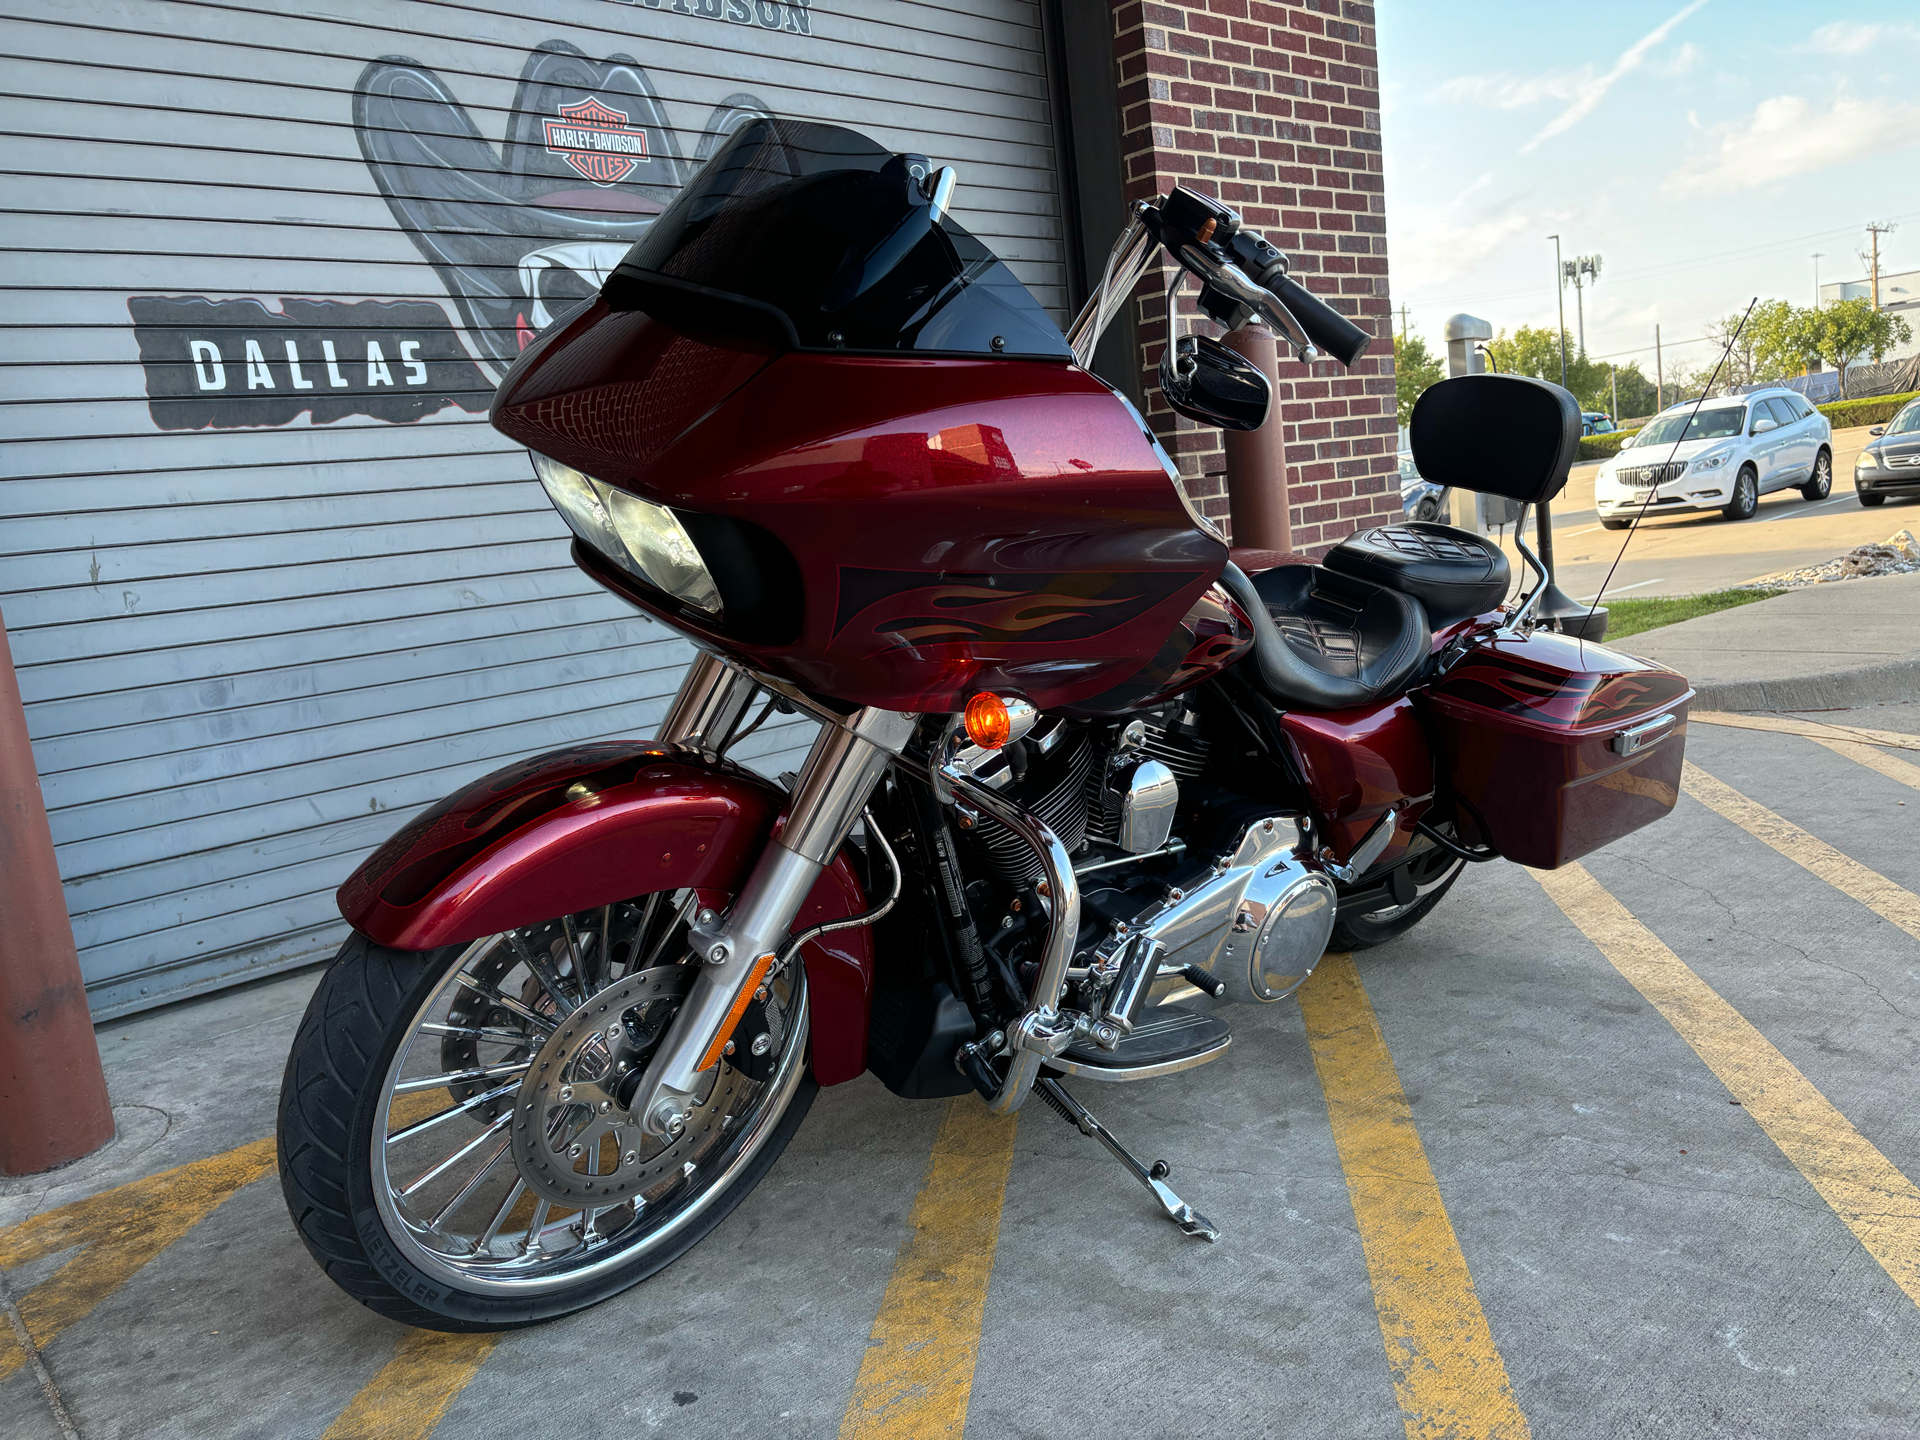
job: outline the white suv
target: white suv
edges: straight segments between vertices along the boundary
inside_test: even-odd
[[[1831,428],[1829,422],[1795,391],[1779,388],[1700,402],[1688,402],[1665,409],[1600,468],[1595,481],[1596,508],[1605,529],[1626,529],[1635,518],[1719,508],[1728,519],[1743,520],[1755,514],[1760,494],[1795,486],[1811,502],[1828,498],[1832,477]]]

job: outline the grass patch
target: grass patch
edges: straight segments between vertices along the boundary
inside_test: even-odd
[[[1635,598],[1603,602],[1608,612],[1608,628],[1605,640],[1610,642],[1645,631],[1779,595],[1785,591],[1766,589],[1729,589],[1702,594],[1678,597]]]

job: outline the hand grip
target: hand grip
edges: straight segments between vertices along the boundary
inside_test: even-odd
[[[1350,366],[1360,357],[1372,339],[1367,333],[1295,282],[1283,276],[1277,276],[1270,288],[1299,322],[1305,333],[1319,348]]]

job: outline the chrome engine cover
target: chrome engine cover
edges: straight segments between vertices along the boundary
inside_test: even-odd
[[[1325,948],[1335,920],[1337,896],[1332,880],[1304,862],[1308,851],[1305,828],[1299,816],[1279,815],[1249,824],[1232,852],[1221,856],[1202,878],[1187,889],[1171,888],[1162,899],[1138,914],[1127,926],[1127,937],[1145,937],[1166,947],[1162,974],[1190,965],[1209,972],[1227,985],[1226,998],[1246,1002],[1273,1002],[1293,994],[1311,972]],[[1109,946],[1127,943],[1124,936]]]

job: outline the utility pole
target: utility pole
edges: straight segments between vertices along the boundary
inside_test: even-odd
[[[1871,238],[1870,280],[1872,306],[1877,313],[1880,309],[1879,292],[1878,247],[1879,234],[1890,233],[1896,228],[1893,222],[1883,222],[1869,225],[1867,229]]]
[[[1819,261],[1823,256],[1825,252],[1814,252],[1811,257],[1814,262],[1815,290],[1815,308],[1819,310],[1821,303],[1821,298],[1819,276]]]
[[[1560,268],[1564,282],[1571,282],[1576,291],[1577,305],[1577,346],[1579,354],[1585,357],[1584,300],[1585,283],[1598,282],[1598,276],[1602,263],[1602,257],[1597,254],[1576,257],[1561,264]]]
[[[1407,340],[1409,327],[1408,318],[1408,307],[1405,303],[1400,307],[1402,316],[1402,339],[1404,345]]]
[[[1546,238],[1554,240],[1556,255],[1555,269],[1557,278],[1557,305],[1560,352],[1561,387],[1567,389],[1567,351],[1565,331],[1564,297],[1565,279],[1561,257],[1560,235],[1556,234]]]
[[[1610,361],[1611,420],[1618,429],[1620,423],[1618,397],[1618,385],[1616,375],[1616,367]]]
[[[1664,398],[1664,377],[1662,364],[1661,335],[1661,326],[1657,323],[1656,328],[1657,374],[1657,414],[1665,409]]]

